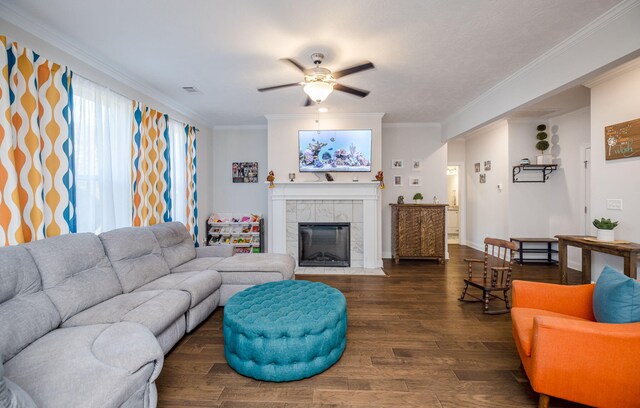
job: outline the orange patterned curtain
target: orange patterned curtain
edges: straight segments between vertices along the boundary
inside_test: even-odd
[[[46,60],[34,52],[15,43],[8,48],[6,38],[0,35],[0,43],[3,48],[0,54],[0,244],[4,246],[22,243],[75,231],[73,171],[73,132],[71,122],[72,95],[71,84],[72,73],[67,68]]]
[[[187,137],[186,141],[187,163],[187,228],[191,234],[196,246],[198,246],[198,219],[197,196],[196,152],[196,135],[197,129],[192,126],[186,125],[185,130]]]
[[[146,226],[168,221],[171,221],[170,174],[168,116],[133,100],[133,126],[132,163],[133,220],[133,226]]]

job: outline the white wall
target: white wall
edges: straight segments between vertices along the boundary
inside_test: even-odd
[[[15,41],[33,50],[44,57],[56,63],[67,66],[75,73],[104,86],[127,97],[144,103],[168,115],[173,119],[196,126],[199,130],[197,137],[197,160],[199,227],[200,231],[199,235],[200,241],[204,236],[206,221],[211,211],[212,192],[210,175],[211,175],[211,159],[210,151],[212,147],[210,142],[211,134],[211,128],[201,121],[177,111],[177,110],[122,82],[109,75],[95,66],[89,64],[57,47],[53,44],[30,33],[0,18],[0,33],[6,36],[9,42]]]
[[[382,193],[382,252],[383,258],[391,258],[391,218],[390,203],[396,203],[398,195],[403,195],[406,203],[412,203],[412,198],[415,193],[421,192],[424,197],[424,202],[431,203],[436,195],[441,203],[447,203],[447,181],[446,177],[447,157],[447,144],[441,142],[441,131],[439,125],[429,124],[408,124],[392,124],[383,126],[382,147],[382,169],[385,175],[385,188]],[[404,169],[393,169],[390,164],[396,158],[404,161]],[[409,177],[421,177],[421,183],[419,187],[409,186]],[[395,174],[403,177],[403,184],[400,188],[392,185]],[[412,160],[419,160],[421,164],[420,171],[412,171]]]
[[[615,229],[616,239],[640,242],[640,182],[640,157],[606,161],[605,156],[604,128],[609,125],[640,118],[640,68],[635,68],[591,85],[591,148],[592,174],[591,194],[592,218],[604,217],[619,221],[620,225]],[[604,265],[608,264],[622,271],[622,258],[594,253],[592,263],[592,279],[596,280]],[[606,210],[606,200],[611,198],[623,200],[623,210]]]
[[[501,121],[477,131],[468,136],[466,142],[466,158],[465,162],[467,199],[466,200],[466,245],[484,251],[483,241],[485,237],[508,239],[509,232],[508,227],[508,193],[510,186],[509,172],[510,168],[509,159],[509,128],[506,121]],[[484,171],[484,162],[491,160],[491,171]],[[481,173],[486,174],[486,183],[482,184],[478,181]],[[475,172],[474,163],[480,163],[481,168],[479,173]],[[504,189],[499,190],[496,185],[500,183]]]
[[[268,170],[274,171],[277,181],[286,181],[289,173],[296,173],[296,182],[316,180],[315,174],[299,173],[298,130],[313,130],[318,128],[316,121],[318,115],[314,114],[307,115],[266,115],[268,122],[267,147],[267,156]],[[355,174],[360,180],[371,180],[381,167],[381,142],[382,138],[381,127],[381,121],[383,114],[376,113],[366,114],[336,114],[327,113],[319,115],[320,120],[319,127],[326,130],[355,129],[372,129],[372,148],[371,173],[331,173],[335,181],[351,181]]]
[[[213,170],[213,177],[212,184],[213,190],[212,211],[217,212],[246,213],[257,213],[267,217],[267,187],[264,183],[268,173],[267,162],[267,126],[239,126],[237,127],[215,127],[213,131],[213,150],[212,154]],[[258,183],[232,183],[232,162],[258,162]]]

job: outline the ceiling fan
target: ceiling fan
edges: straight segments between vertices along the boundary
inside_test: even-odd
[[[305,68],[295,60],[290,58],[281,59],[281,61],[290,63],[304,74],[304,81],[262,88],[257,89],[259,92],[263,92],[287,87],[298,86],[303,86],[303,90],[308,95],[303,106],[309,106],[314,102],[319,103],[323,102],[329,95],[334,90],[348,93],[362,98],[368,95],[369,91],[347,86],[337,83],[336,79],[362,71],[375,68],[373,63],[368,62],[338,71],[333,72],[325,68],[320,66],[324,58],[324,54],[320,53],[312,53],[311,58],[314,64],[313,68]]]

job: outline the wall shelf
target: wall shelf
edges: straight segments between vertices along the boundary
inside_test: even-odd
[[[513,166],[513,174],[512,179],[513,183],[544,183],[548,179],[550,174],[558,168],[558,165],[554,164],[548,165],[538,165],[531,164],[527,165],[517,165]],[[540,172],[542,178],[538,179],[528,179],[524,180],[517,178],[523,171],[527,172],[532,171],[536,172]]]

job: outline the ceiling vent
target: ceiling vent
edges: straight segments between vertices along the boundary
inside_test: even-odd
[[[188,93],[202,93],[202,92],[193,86],[183,86],[182,89],[186,91]]]

